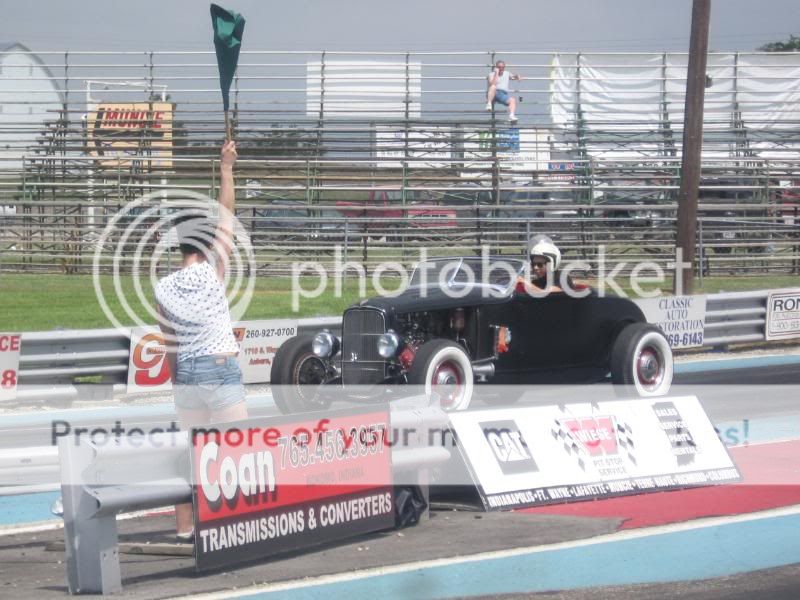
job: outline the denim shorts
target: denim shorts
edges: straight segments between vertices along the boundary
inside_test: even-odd
[[[497,89],[495,92],[495,96],[492,102],[497,102],[506,106],[510,105],[509,104],[509,97],[510,99],[509,93],[505,90]]]
[[[187,409],[208,409],[214,411],[231,407],[245,400],[245,391],[242,381],[242,374],[236,357],[212,355],[186,359],[178,363],[174,389],[175,403],[177,407]]]

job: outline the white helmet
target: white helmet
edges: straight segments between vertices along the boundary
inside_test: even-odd
[[[552,263],[553,272],[559,268],[561,260],[561,253],[557,246],[553,243],[551,239],[545,236],[537,236],[530,241],[528,253],[530,257],[535,256],[542,256]]]

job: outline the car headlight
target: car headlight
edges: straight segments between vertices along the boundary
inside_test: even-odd
[[[321,358],[329,357],[335,354],[339,348],[339,340],[328,331],[324,331],[317,334],[312,341],[312,352],[317,356]]]
[[[377,346],[379,355],[385,359],[389,359],[396,355],[400,345],[400,338],[394,331],[390,331],[378,337]]]

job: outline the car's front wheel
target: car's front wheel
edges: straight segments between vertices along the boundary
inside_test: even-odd
[[[634,392],[640,396],[661,396],[667,394],[671,386],[673,375],[673,358],[671,349],[667,340],[659,328],[648,323],[631,323],[622,329],[613,344],[611,356],[611,371],[613,383],[621,393]]]
[[[465,350],[459,345],[449,340],[437,339],[426,342],[418,348],[407,378],[408,384],[424,386],[424,392],[432,404],[439,404],[445,411],[455,411],[467,409],[471,400],[474,384],[474,379],[471,362]]]
[[[323,385],[327,377],[327,369],[325,363],[312,352],[312,336],[297,336],[288,340],[280,346],[274,357],[271,374],[271,387],[276,406],[284,415],[326,409],[332,400],[329,394],[324,394]]]

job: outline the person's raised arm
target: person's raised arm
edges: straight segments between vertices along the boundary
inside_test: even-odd
[[[217,274],[221,281],[226,273],[228,260],[233,250],[233,236],[235,197],[233,170],[237,157],[235,142],[230,139],[224,143],[221,152],[220,177],[220,188],[218,200],[220,205],[219,218],[214,243],[214,252],[218,259],[216,265]]]

